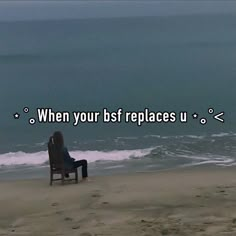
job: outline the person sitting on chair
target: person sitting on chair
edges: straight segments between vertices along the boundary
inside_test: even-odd
[[[62,133],[59,131],[55,131],[53,135],[53,139],[54,143],[59,150],[62,150],[63,154],[64,161],[65,167],[69,169],[72,168],[77,168],[82,166],[82,178],[85,179],[88,177],[87,164],[87,160],[83,159],[83,160],[74,161],[76,160],[70,156],[68,151],[66,147],[64,145],[64,141]],[[66,174],[65,177],[69,178],[69,174]]]

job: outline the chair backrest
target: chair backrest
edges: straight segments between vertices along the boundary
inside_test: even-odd
[[[48,144],[48,149],[49,161],[51,170],[56,170],[64,169],[64,165],[63,152],[60,150],[58,150],[53,142],[53,137],[50,137]]]

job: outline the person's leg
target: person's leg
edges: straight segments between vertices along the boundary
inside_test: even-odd
[[[87,164],[87,160],[78,160],[80,161],[75,161],[74,163],[74,167],[77,168],[81,166],[82,166],[82,178],[87,178],[88,177]]]

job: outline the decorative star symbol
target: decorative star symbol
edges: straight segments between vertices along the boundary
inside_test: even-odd
[[[19,119],[20,118],[20,114],[16,112],[13,116],[14,116],[14,119]]]
[[[198,118],[198,114],[197,113],[193,113],[192,115],[193,119],[197,119]]]

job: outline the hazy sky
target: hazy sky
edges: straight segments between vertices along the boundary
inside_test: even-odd
[[[84,1],[43,1],[34,0],[28,1],[21,1],[0,1],[0,19],[1,21],[41,19],[51,19],[74,18],[106,17],[133,16],[171,15],[176,14],[187,14],[213,12],[211,13],[219,12],[223,13],[228,12],[236,12],[236,1],[224,0],[209,0],[211,1],[203,0],[179,0],[149,1],[145,0],[139,1],[124,1],[118,0],[114,1],[90,1],[92,0]]]

